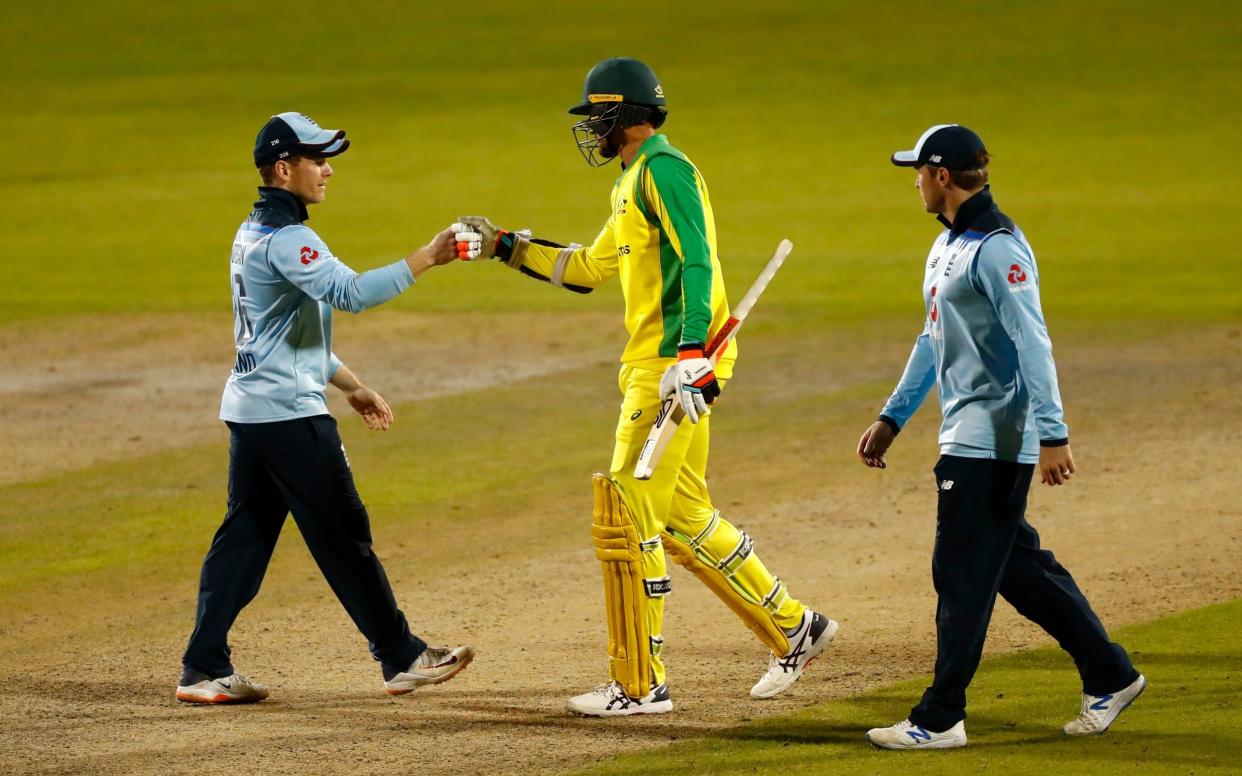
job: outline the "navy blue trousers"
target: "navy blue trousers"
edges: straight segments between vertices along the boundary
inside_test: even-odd
[[[389,673],[406,669],[427,646],[411,633],[405,617],[398,607],[382,565],[373,552],[369,518],[355,486],[334,419],[329,414],[287,421],[257,424],[228,423],[231,435],[227,514],[212,543],[202,566],[195,626],[182,661],[185,667],[214,678],[233,674],[227,635],[238,614],[257,594],[287,515],[291,512],[307,546],[334,593],[370,644],[371,653]]]
[[[944,732],[966,717],[966,692],[980,661],[997,592],[1023,616],[1040,626],[1074,659],[1086,693],[1103,695],[1125,687],[1139,677],[1123,647],[1109,641],[1106,631],[1067,569],[1060,565],[1050,551],[1041,548],[1038,533],[1024,518],[1034,465],[942,455],[934,470],[938,485],[937,529],[932,561],[934,587],[937,593],[937,656],[933,682],[909,716],[910,721],[931,731]]]

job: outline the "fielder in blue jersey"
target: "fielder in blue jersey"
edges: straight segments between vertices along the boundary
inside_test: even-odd
[[[926,320],[898,385],[879,416],[859,440],[858,454],[867,467],[886,468],[885,452],[935,384],[943,416],[939,437],[941,457],[935,468],[938,491],[937,529],[933,557],[933,580],[937,595],[937,657],[933,682],[905,721],[866,733],[872,744],[887,749],[951,748],[965,745],[966,690],[978,666],[997,593],[1051,635],[1073,658],[1083,681],[1081,714],[1063,727],[1067,735],[1102,734],[1147,685],[1122,647],[1109,641],[1106,631],[1068,571],[1040,544],[1038,534],[1025,518],[1027,495],[1036,465],[1046,485],[1066,484],[1075,472],[1049,338],[1040,303],[1038,270],[1033,251],[1019,228],[997,208],[987,185],[989,156],[978,134],[958,125],[936,125],[925,132],[913,150],[893,154],[893,164],[917,169],[916,183],[926,208],[945,226],[928,256],[923,284]]]
[[[342,391],[369,428],[386,431],[394,417],[389,405],[332,353],[332,311],[338,309],[356,313],[392,299],[411,286],[424,271],[457,258],[454,232],[446,230],[403,260],[360,274],[343,264],[306,223],[309,205],[323,202],[333,170],[329,161],[350,147],[344,131],[322,129],[306,115],[290,112],[271,117],[255,139],[254,160],[263,181],[258,202],[235,236],[229,267],[237,358],[224,390],[220,415],[231,431],[228,510],[203,563],[194,631],[185,653],[176,698],[189,703],[245,703],[267,698],[267,689],[234,671],[226,635],[240,611],[257,593],[287,514],[291,513],[318,566],[381,664],[386,692],[397,695],[453,677],[473,659],[471,647],[430,647],[411,632],[372,546],[368,515],[358,494],[334,418],[328,412],[323,391],[329,383]]]

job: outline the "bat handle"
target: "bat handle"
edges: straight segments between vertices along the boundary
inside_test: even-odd
[[[651,429],[638,457],[634,471],[634,478],[640,480],[648,480],[653,476],[655,467],[679,425],[685,414],[680,405],[673,397],[664,400],[661,406],[661,411]]]

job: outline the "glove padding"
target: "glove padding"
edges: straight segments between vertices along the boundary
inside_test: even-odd
[[[478,235],[478,252],[476,256],[470,256],[471,260],[485,258],[496,258],[496,243],[506,231],[488,220],[486,216],[460,216],[457,220],[457,226],[462,226],[462,233]],[[462,247],[458,246],[458,256]],[[472,242],[466,239],[467,244]]]
[[[695,424],[707,413],[707,409],[720,394],[720,387],[715,375],[713,366],[710,360],[704,356],[702,343],[685,343],[679,347],[679,362],[669,366],[662,377],[660,385],[660,395],[662,399],[675,395],[687,417]]]
[[[457,256],[460,260],[467,261],[482,259],[482,235],[464,223],[452,223],[449,228],[454,234]]]
[[[498,236],[502,231],[486,218],[481,216],[463,216],[449,228],[455,232],[456,247],[459,259],[470,261],[495,258],[495,249]]]
[[[499,228],[486,217],[478,216],[462,216],[452,227],[456,233],[458,256],[464,260],[499,259],[512,267],[517,268],[521,266],[527,248],[532,241],[530,229],[512,231]],[[542,241],[537,241],[542,244],[553,245]]]

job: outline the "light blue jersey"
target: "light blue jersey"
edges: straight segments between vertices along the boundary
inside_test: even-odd
[[[282,189],[263,187],[253,212],[236,233],[230,263],[237,361],[223,391],[220,419],[244,423],[263,423],[327,414],[324,390],[341,363],[332,351],[332,308],[356,313],[397,296],[415,281],[405,260],[359,275],[334,256],[315,232],[302,223],[308,217],[305,207],[296,196]]]
[[[923,287],[927,319],[899,383],[881,414],[900,429],[920,406],[934,382],[937,386],[943,417],[939,440],[942,454],[974,458],[987,458],[1037,464],[1040,445],[1061,445],[1068,441],[1049,337],[1040,304],[1038,272],[1033,251],[1016,225],[996,208],[986,189],[964,203],[953,226],[939,235],[929,255]]]

